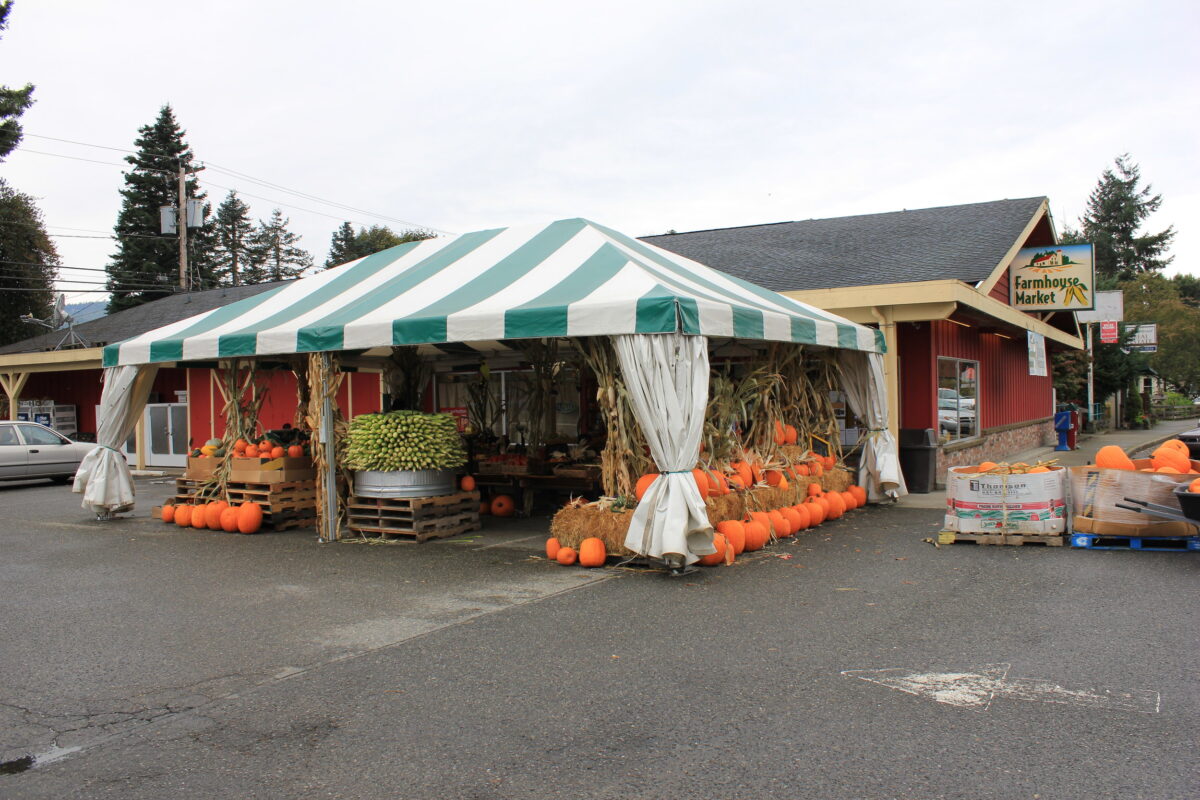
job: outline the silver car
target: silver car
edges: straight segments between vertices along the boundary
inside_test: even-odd
[[[0,421],[0,480],[21,480],[47,478],[59,483],[66,483],[72,479],[81,461],[88,452],[95,448],[95,444],[74,442],[53,430],[38,423],[18,421]]]

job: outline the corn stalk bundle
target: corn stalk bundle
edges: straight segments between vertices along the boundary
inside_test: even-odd
[[[475,434],[490,438],[494,433],[494,426],[503,414],[503,409],[491,385],[490,370],[487,364],[483,362],[476,377],[467,386],[467,414],[470,425]]]
[[[259,425],[259,416],[266,394],[266,389],[256,383],[257,371],[253,361],[244,366],[239,359],[233,359],[216,373],[218,388],[225,402],[223,409],[225,429],[218,452],[223,456],[211,475],[198,485],[193,495],[196,499],[228,500],[228,485],[235,442],[239,439],[255,441]]]
[[[298,429],[308,430],[306,417],[310,401],[310,386],[308,376],[308,357],[303,355],[292,356],[290,363],[290,367],[296,382],[297,404],[293,420],[293,426]]]
[[[535,339],[522,342],[520,348],[531,367],[533,374],[528,383],[527,405],[528,441],[531,447],[544,446],[553,430],[553,395],[556,378],[561,368],[557,339]]]
[[[304,423],[305,427],[312,431],[312,447],[314,466],[317,470],[316,495],[318,525],[323,527],[326,505],[325,482],[322,478],[327,467],[326,454],[322,439],[321,422],[324,399],[329,398],[332,405],[334,420],[334,447],[337,475],[335,490],[337,494],[337,518],[328,529],[333,531],[332,539],[340,538],[342,526],[344,520],[351,477],[344,464],[345,441],[347,429],[346,423],[337,404],[337,395],[344,376],[340,369],[336,355],[328,355],[328,369],[323,353],[309,353],[307,372],[309,388],[309,401]]]
[[[829,454],[841,461],[840,432],[830,394],[840,387],[839,371],[830,352],[825,352],[818,355],[808,367],[808,374],[812,389],[811,395],[813,402],[812,413],[808,418],[810,425],[807,435],[809,441],[819,438],[827,444]]]
[[[647,455],[644,435],[634,416],[626,387],[620,376],[618,358],[610,340],[606,337],[590,337],[573,340],[587,366],[594,374],[597,384],[597,402],[602,412],[607,432],[605,445],[601,455],[601,483],[604,494],[611,497],[633,497],[637,477],[655,467]]]
[[[714,469],[727,470],[731,462],[744,458],[748,443],[742,440],[743,432],[749,431],[761,398],[771,383],[771,376],[764,367],[757,367],[740,380],[733,377],[728,363],[724,368],[714,368],[710,377],[710,395],[705,417],[703,440],[707,465]]]

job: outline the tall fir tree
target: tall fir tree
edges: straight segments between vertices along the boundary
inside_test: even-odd
[[[1174,259],[1166,254],[1175,234],[1173,225],[1155,234],[1140,232],[1143,222],[1161,206],[1162,194],[1152,194],[1151,185],[1139,186],[1141,179],[1139,166],[1130,161],[1128,153],[1116,157],[1114,168],[1106,169],[1088,199],[1085,213],[1080,222],[1080,231],[1067,230],[1063,235],[1064,243],[1089,242],[1095,246],[1095,265],[1098,275],[1129,281],[1138,274],[1160,270]]]
[[[187,198],[204,199],[194,175],[200,169],[170,106],[164,105],[154,123],[139,128],[136,154],[125,157],[132,167],[125,175],[125,186],[121,189],[122,203],[115,227],[117,250],[107,267],[110,313],[164,297],[178,290],[180,284],[178,238],[160,234],[160,206],[178,206],[177,172],[181,168],[191,176],[185,180]],[[214,286],[210,257],[211,234],[205,229],[190,229],[188,233],[189,287],[194,289]]]
[[[435,234],[430,231],[419,229],[409,229],[396,233],[386,226],[375,225],[368,228],[360,228],[356,234],[350,222],[344,222],[331,238],[331,248],[324,265],[327,269],[401,244],[434,238]]]
[[[308,252],[297,246],[301,236],[286,229],[290,221],[283,217],[281,210],[276,208],[268,221],[261,221],[251,240],[250,261],[253,265],[252,273],[256,280],[246,283],[287,280],[298,276],[313,265],[313,259]]]
[[[212,240],[211,258],[214,277],[218,284],[235,286],[247,283],[245,274],[257,272],[250,260],[252,252],[255,229],[249,214],[249,207],[238,198],[235,191],[230,191],[223,202],[218,206],[212,224]]]
[[[18,146],[22,138],[22,129],[18,121],[21,116],[33,103],[32,94],[35,86],[27,83],[23,88],[13,89],[6,86],[0,86],[0,162]],[[3,0],[0,4],[0,33],[7,29],[9,14],[12,8],[12,0]]]
[[[6,182],[0,179],[0,286],[0,344],[8,344],[45,332],[20,321],[20,315],[28,314],[40,319],[47,319],[51,313],[54,297],[53,284],[57,274],[59,257],[45,229],[41,213],[32,198],[11,188]]]
[[[355,234],[351,223],[346,221],[331,235],[331,246],[324,267],[329,268],[355,260]]]

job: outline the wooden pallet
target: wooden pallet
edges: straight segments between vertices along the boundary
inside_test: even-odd
[[[1012,546],[1028,544],[1041,544],[1047,546],[1062,547],[1066,542],[1066,537],[1061,534],[1026,534],[1004,533],[971,533],[955,531],[941,531],[938,535],[938,544],[950,544],[962,542],[973,543],[981,545],[991,545]]]
[[[432,497],[412,498],[381,498],[352,496],[347,507],[347,524],[351,531],[381,538],[411,538],[419,542],[434,538],[443,538],[479,528],[479,492],[472,491]]]
[[[229,502],[235,505],[248,501],[257,503],[262,507],[264,526],[277,530],[314,526],[316,517],[316,489],[314,479],[281,483],[259,483],[229,482],[227,488]],[[203,482],[191,479],[181,478],[176,480],[176,493],[171,500],[176,503],[191,503]]]

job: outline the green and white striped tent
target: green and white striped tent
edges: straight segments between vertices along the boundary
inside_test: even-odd
[[[742,339],[792,342],[876,353],[883,351],[882,334],[586,220],[575,218],[534,227],[499,228],[404,244],[109,346],[104,351],[105,367],[327,351],[362,350],[383,346],[489,342],[511,339],[673,332]]]

